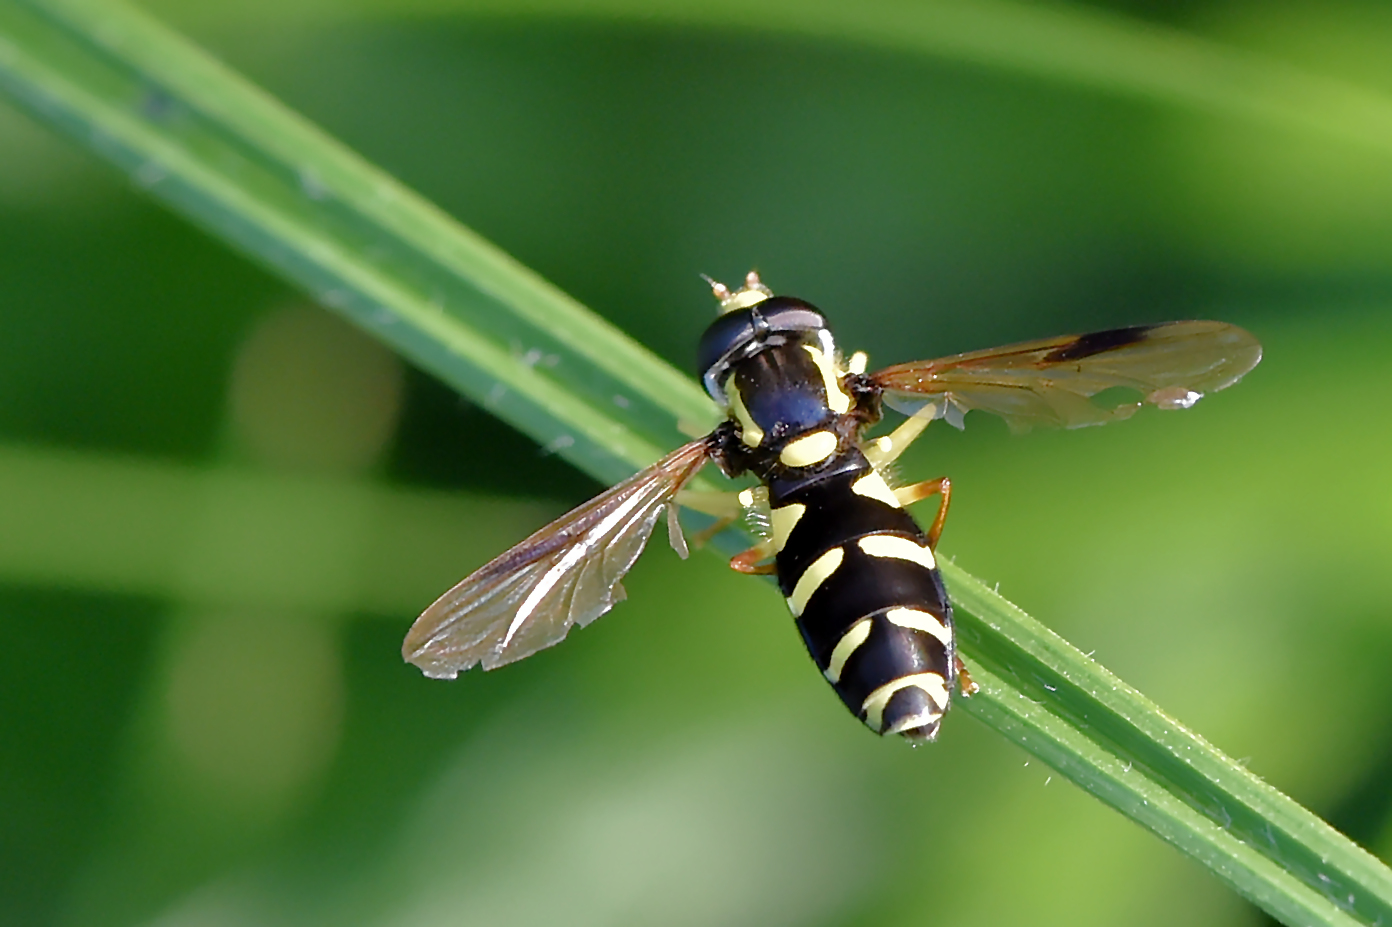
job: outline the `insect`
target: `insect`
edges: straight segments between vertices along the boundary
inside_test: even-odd
[[[741,572],[774,574],[812,659],[852,713],[876,733],[933,741],[954,693],[974,690],[957,655],[951,608],[934,556],[952,494],[948,477],[892,488],[884,472],[935,418],[962,428],[965,412],[978,409],[1000,416],[1017,432],[1040,424],[1072,428],[1125,419],[1144,405],[1180,410],[1237,381],[1260,361],[1261,345],[1244,329],[1217,321],[1182,321],[1061,337],[889,367],[868,375],[863,352],[843,359],[821,312],[801,299],[774,295],[752,271],[737,291],[709,280],[722,311],[699,342],[699,367],[706,391],[729,415],[713,432],[680,448],[547,526],[470,575],[425,610],[407,634],[402,655],[432,678],[449,678],[480,663],[487,670],[518,660],[562,640],[572,626],[588,624],[625,597],[621,583],[665,511],[671,545],[687,555],[676,509],[681,504],[718,517],[717,527],[753,511],[767,527],[763,540],[730,561]],[[695,493],[683,488],[709,460],[731,477],[750,473],[761,485],[738,494]],[[908,416],[893,432],[875,439],[864,436],[887,406]],[[934,495],[941,501],[926,532],[904,507]],[[1132,401],[1105,404],[1093,396],[1123,386]]]

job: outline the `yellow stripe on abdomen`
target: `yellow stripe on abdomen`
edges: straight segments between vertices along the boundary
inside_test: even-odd
[[[883,712],[890,698],[901,689],[912,686],[922,689],[938,708],[940,713],[948,703],[946,683],[943,677],[937,673],[927,672],[905,676],[885,684],[876,689],[867,696],[862,705],[862,711],[866,713],[865,723],[877,732],[881,731],[883,724]]]
[[[931,550],[908,538],[896,535],[870,535],[859,539],[858,544],[865,553],[873,557],[902,559],[917,563],[930,570],[936,568],[935,558]]]
[[[837,684],[846,663],[854,652],[868,639],[871,631],[871,619],[867,618],[861,620],[848,629],[834,649],[830,657],[828,667],[823,673],[830,683]]]
[[[844,558],[844,550],[838,547],[827,551],[810,564],[798,580],[792,593],[787,600],[790,609],[795,617],[800,617],[812,595],[836,570],[841,564]]]
[[[793,530],[806,511],[807,505],[800,503],[793,503],[770,510],[770,526],[772,533],[772,541],[775,553],[783,550]]]
[[[852,484],[851,488],[854,493],[862,496],[880,501],[896,509],[902,508],[900,501],[881,475],[873,470]]]
[[[950,650],[953,646],[951,630],[934,614],[925,610],[908,607],[896,607],[888,610],[885,615],[890,622],[901,627],[922,631],[934,637]]]

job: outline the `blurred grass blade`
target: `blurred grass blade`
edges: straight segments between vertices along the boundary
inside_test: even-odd
[[[316,25],[386,15],[586,18],[713,28],[750,33],[806,36],[843,45],[853,44],[936,58],[1243,121],[1251,125],[1265,125],[1385,153],[1392,152],[1392,96],[1374,86],[1317,73],[1270,56],[1198,36],[1170,26],[1090,4],[1028,2],[1024,0],[864,0],[853,5],[835,0],[426,0],[350,0],[329,4],[286,4],[263,0],[191,6],[186,0],[153,0],[152,6],[176,12],[182,21],[217,23],[308,22]]]
[[[679,440],[677,421],[709,426],[716,414],[698,387],[528,271],[141,13],[108,0],[0,0],[0,85],[37,115],[124,169],[149,192],[351,317],[468,395],[601,479],[612,481],[651,461]],[[1263,908],[1290,924],[1392,924],[1392,872],[1314,816],[1260,781],[1024,614],[949,563],[944,568],[962,615],[962,634],[984,690],[966,707],[1094,794],[1180,848]]]
[[[635,461],[650,461],[680,439],[675,421],[708,427],[716,420],[712,404],[693,383],[562,293],[157,23],[120,3],[68,0],[47,3],[0,1],[0,85],[26,107],[128,172],[135,183],[226,240],[270,265],[480,403],[593,474],[610,481],[624,477]]]
[[[409,615],[437,596],[443,576],[480,566],[535,527],[559,514],[558,505],[389,486],[374,482],[270,473],[247,468],[195,466],[115,455],[0,444],[0,582],[18,586],[44,584],[64,589],[256,609],[275,614],[288,613]]]

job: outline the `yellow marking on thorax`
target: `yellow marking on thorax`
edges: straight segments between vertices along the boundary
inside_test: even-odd
[[[864,373],[868,365],[868,355],[863,351],[856,351],[851,356],[847,364],[847,372],[853,374],[859,375]]]
[[[883,723],[883,711],[891,697],[902,688],[917,687],[924,691],[940,710],[938,714],[948,705],[948,698],[945,679],[938,673],[928,672],[901,677],[875,689],[863,702],[862,711],[866,713],[865,723],[875,731],[880,733]]]
[[[852,491],[863,496],[880,501],[894,508],[902,508],[898,498],[878,472],[871,471],[851,485]]]
[[[817,431],[796,439],[785,446],[780,454],[779,461],[786,466],[802,468],[826,461],[836,451],[838,444],[837,436],[828,431]]]
[[[936,569],[935,559],[931,550],[910,539],[893,535],[872,535],[859,539],[859,545],[866,554],[877,557],[903,559],[917,563],[929,569]]]
[[[770,525],[773,535],[772,540],[775,551],[780,551],[784,548],[793,529],[806,511],[806,505],[801,503],[793,503],[778,508],[772,509],[770,513]]]
[[[725,390],[730,411],[734,416],[741,428],[741,441],[749,447],[756,447],[760,445],[764,437],[764,432],[753,420],[744,403],[733,376],[726,383]]]
[[[833,358],[826,355],[819,348],[812,345],[804,345],[804,347],[821,373],[824,381],[828,407],[838,414],[846,414],[851,406],[851,397],[842,389]]]
[[[948,649],[952,648],[952,633],[937,616],[925,610],[905,607],[897,607],[889,610],[885,613],[888,620],[895,625],[924,632],[936,638]]]
[[[800,617],[808,602],[817,589],[833,574],[843,561],[844,553],[843,548],[837,547],[825,552],[807,568],[797,582],[792,594],[787,600],[790,609],[795,617]]]
[[[871,620],[867,618],[861,620],[848,629],[834,648],[830,658],[828,667],[824,672],[825,677],[833,684],[838,683],[846,663],[852,654],[865,642],[871,631]]]

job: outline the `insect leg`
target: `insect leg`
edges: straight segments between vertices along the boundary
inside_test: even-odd
[[[770,575],[776,572],[776,564],[770,560],[776,553],[772,541],[766,539],[731,558],[729,565],[735,571],[747,574],[760,575]],[[771,561],[766,563],[760,561]]]
[[[950,502],[951,485],[949,477],[941,477],[933,480],[924,481],[895,489],[894,493],[901,505],[907,506],[934,495],[941,495],[941,502],[936,515],[927,532],[930,549],[935,550],[944,526]]]
[[[867,458],[877,470],[891,463],[915,440],[920,436],[932,420],[932,416],[916,415],[907,419],[888,435],[867,442],[864,452]]]
[[[709,492],[683,490],[677,494],[676,501],[683,506],[715,518],[714,522],[693,536],[692,541],[695,546],[701,547],[723,531],[744,518],[749,520],[751,528],[758,534],[767,534],[767,491],[763,486],[734,492],[713,491]]]
[[[763,563],[776,555],[778,551],[777,544],[769,526],[769,515],[768,488],[761,486],[740,491],[738,499],[748,518],[751,528],[763,538],[758,543],[731,559],[730,567],[739,572],[757,575],[771,575],[777,572],[774,562]]]
[[[737,492],[682,490],[675,495],[675,500],[679,505],[716,518],[734,520],[740,517],[744,508]]]
[[[979,686],[971,678],[964,663],[959,656],[954,655],[959,692],[965,697],[969,697],[979,692]]]
[[[691,539],[693,546],[700,548],[721,532],[739,520],[744,510],[738,494],[734,492],[681,490],[676,496],[676,503],[716,519],[711,524],[693,535]]]

